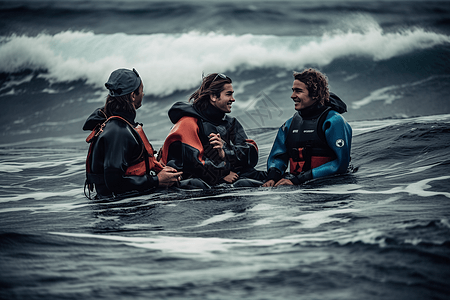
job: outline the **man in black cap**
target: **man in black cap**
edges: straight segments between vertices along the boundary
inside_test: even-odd
[[[177,172],[174,168],[162,166],[155,158],[153,149],[142,129],[142,124],[135,122],[136,111],[142,104],[143,94],[143,82],[136,70],[118,69],[111,74],[105,86],[109,91],[106,101],[105,106],[94,111],[85,122],[82,130],[91,130],[92,132],[86,141],[90,144],[86,165],[86,176],[85,193],[91,200],[91,192],[95,189],[98,198],[112,197],[127,194],[147,193],[157,187],[168,187],[180,180],[182,172]]]

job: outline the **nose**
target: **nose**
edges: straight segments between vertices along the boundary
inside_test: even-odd
[[[294,91],[291,96],[291,99],[295,99],[296,97],[296,95]]]
[[[236,101],[234,97],[235,96],[231,96],[231,97],[230,101],[235,102]]]

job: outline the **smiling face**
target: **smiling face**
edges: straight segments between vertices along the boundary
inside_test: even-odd
[[[233,84],[226,84],[222,87],[225,89],[221,92],[219,97],[215,96],[211,96],[210,99],[210,103],[225,113],[230,113],[232,104],[235,100],[233,96],[234,91],[232,85]]]
[[[306,84],[298,80],[294,80],[292,89],[293,93],[292,92],[291,99],[294,101],[295,105],[295,110],[301,110],[306,108],[314,104],[316,102],[310,98]]]

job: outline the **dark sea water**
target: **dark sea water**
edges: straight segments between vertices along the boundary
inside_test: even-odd
[[[132,1],[65,1],[0,1],[0,291],[0,299],[446,299],[450,298],[450,1]],[[168,191],[111,201],[89,201],[83,193],[87,133],[80,129],[86,117],[106,99],[104,84],[114,68],[137,68],[145,83],[144,103],[137,116],[156,149],[160,148],[171,126],[166,110],[176,101],[184,101],[201,82],[202,73],[223,72],[232,78],[236,99],[231,116],[238,118],[261,149],[257,168],[263,171],[278,127],[294,113],[291,95],[292,71],[314,66],[329,76],[330,88],[348,104],[348,112],[343,115],[353,128],[352,159],[355,173],[320,179],[299,187],[259,188],[219,188],[209,191]]]

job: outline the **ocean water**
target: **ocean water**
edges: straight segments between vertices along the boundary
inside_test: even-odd
[[[39,1],[0,1],[0,265],[0,299],[447,299],[450,295],[450,34],[450,1],[439,1]],[[257,168],[263,171],[278,127],[294,113],[291,95],[292,72],[314,66],[329,76],[330,88],[348,104],[348,112],[343,115],[353,128],[352,159],[354,173],[320,179],[299,187],[259,188],[219,188],[209,191],[168,191],[113,201],[89,201],[83,194],[87,134],[81,128],[87,116],[107,98],[104,84],[112,70],[123,67],[137,69],[144,81],[144,103],[136,115],[156,149],[160,148],[171,126],[166,112],[174,102],[186,100],[201,82],[202,73],[223,72],[232,78],[236,99],[231,115],[238,118],[261,149]]]

